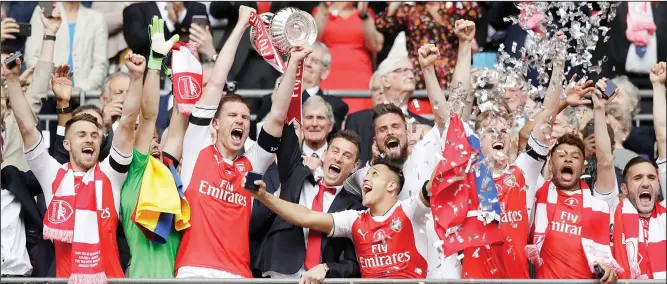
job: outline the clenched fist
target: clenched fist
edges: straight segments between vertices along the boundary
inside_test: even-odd
[[[421,46],[418,51],[419,58],[418,59],[420,64],[422,68],[433,67],[436,61],[440,58],[440,54],[438,48],[433,44],[426,44],[422,46]]]
[[[664,86],[666,81],[667,69],[666,62],[659,62],[655,64],[654,64],[650,71],[650,79],[651,83],[656,84],[660,84]]]
[[[475,37],[475,23],[472,21],[460,19],[455,22],[455,33],[459,39],[459,41],[466,42],[472,42]]]
[[[142,55],[134,54],[130,51],[125,57],[125,64],[128,69],[130,74],[135,77],[142,77],[143,75],[146,64],[145,63],[145,59]]]

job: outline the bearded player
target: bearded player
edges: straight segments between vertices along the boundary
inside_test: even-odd
[[[665,164],[665,143],[666,137],[665,128],[666,122],[665,113],[666,101],[665,80],[667,72],[665,62],[661,62],[654,65],[650,72],[650,79],[653,85],[653,114],[655,131],[658,144],[658,170],[652,162],[642,157],[637,157],[630,160],[623,171],[623,182],[620,187],[624,197],[619,196],[616,185],[612,153],[609,143],[609,135],[605,132],[598,132],[598,121],[603,124],[605,117],[604,100],[593,98],[600,107],[595,109],[595,120],[596,142],[596,148],[598,160],[598,180],[594,187],[596,197],[606,201],[609,205],[612,218],[611,230],[614,254],[615,258],[623,268],[625,272],[619,274],[619,278],[626,279],[666,279],[666,235],[666,216],[665,201],[658,202],[659,190],[661,186],[664,195],[666,187]],[[606,80],[599,80],[599,88],[606,89]]]

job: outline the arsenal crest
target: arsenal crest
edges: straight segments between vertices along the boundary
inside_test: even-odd
[[[400,219],[398,218],[396,218],[392,220],[390,224],[390,228],[395,232],[400,232],[402,228],[402,223]]]
[[[245,168],[244,164],[240,163],[237,163],[236,165],[237,169],[240,173],[245,173]]]

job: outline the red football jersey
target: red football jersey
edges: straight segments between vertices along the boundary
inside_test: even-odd
[[[426,278],[427,270],[426,252],[428,247],[425,231],[425,216],[430,210],[422,204],[417,196],[399,202],[383,216],[371,216],[370,211],[345,211],[333,214],[334,218],[334,228],[331,235],[338,237],[347,236],[353,240],[361,273],[363,278]]]
[[[504,242],[482,247],[472,247],[465,249],[462,267],[462,278],[494,279],[529,279],[528,264],[524,249],[527,243],[529,230],[529,220],[527,214],[525,184],[524,176],[519,168],[513,165],[511,169],[511,174],[507,173],[493,179],[497,189],[502,209],[500,229]]]

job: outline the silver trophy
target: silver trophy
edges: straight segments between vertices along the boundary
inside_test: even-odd
[[[316,41],[317,35],[317,27],[314,18],[309,14],[301,10],[291,7],[287,7],[279,10],[275,13],[263,13],[259,15],[267,27],[267,31],[272,44],[280,52],[284,54],[288,54],[290,49],[295,46],[310,46]],[[250,31],[251,45],[256,50],[255,42],[257,31],[251,26]]]

